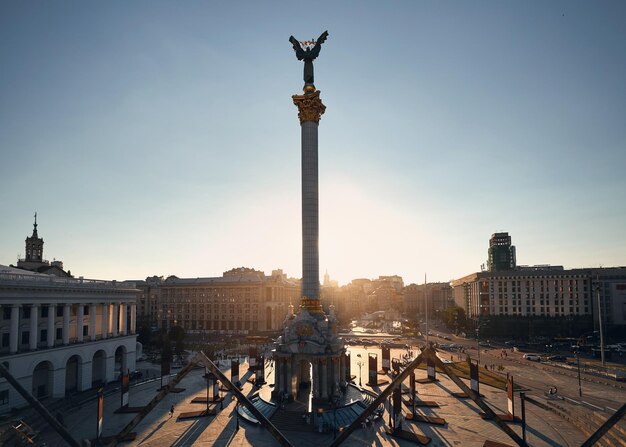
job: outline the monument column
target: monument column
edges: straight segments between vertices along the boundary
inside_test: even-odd
[[[302,191],[302,288],[303,306],[311,312],[322,312],[321,305],[319,299],[319,226],[318,203],[318,129],[319,121],[325,109],[320,97],[320,92],[311,85],[305,85],[305,95],[296,95],[292,97],[294,104],[298,107],[301,126]]]

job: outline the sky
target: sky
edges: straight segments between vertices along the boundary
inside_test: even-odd
[[[517,264],[555,264],[568,268],[626,265],[626,10],[625,2],[380,1],[253,2],[0,1],[0,264],[16,263],[36,212],[46,260],[59,259],[76,276],[117,280],[174,275],[181,277],[217,276],[234,267],[246,266],[267,272],[280,268],[291,277],[301,277],[300,126],[291,95],[302,93],[302,65],[287,39],[312,40],[328,29],[329,35],[315,64],[315,83],[327,108],[319,124],[320,270],[345,285],[352,279],[400,274],[406,283],[451,280],[480,270],[487,257],[488,241],[493,232],[508,231],[517,248]]]

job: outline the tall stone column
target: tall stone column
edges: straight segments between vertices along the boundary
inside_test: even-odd
[[[311,312],[322,312],[319,296],[319,229],[318,196],[318,125],[325,108],[320,98],[320,92],[312,88],[305,91],[305,95],[296,95],[292,97],[294,104],[298,107],[301,126],[302,175],[302,288],[303,306]]]
[[[136,303],[132,303],[130,306],[130,333],[135,335],[136,331],[136,325],[137,313],[136,311],[137,307]]]
[[[120,333],[123,337],[127,335],[127,304],[125,303],[121,303],[120,306]]]
[[[16,353],[18,350],[19,326],[19,314],[20,304],[13,304],[11,309],[10,332],[10,340],[9,338],[10,346],[10,353]]]
[[[39,338],[38,327],[38,316],[39,304],[32,304],[30,311],[30,324],[29,347],[30,350],[36,350]]]
[[[113,311],[111,320],[112,322],[112,327],[111,331],[113,337],[117,337],[118,335],[119,313],[119,303],[114,303],[113,306]]]
[[[70,304],[64,304],[63,313],[63,328],[62,339],[63,345],[68,345],[70,336]]]
[[[89,333],[90,341],[94,341],[96,339],[97,311],[97,305],[95,304],[91,304],[90,307],[90,316]]]
[[[77,314],[76,327],[77,341],[80,343],[84,342],[83,341],[83,337],[84,315],[84,307],[81,303],[77,307]]]
[[[54,347],[56,336],[56,329],[55,325],[56,319],[56,304],[50,304],[48,307],[47,331],[47,347],[49,348]]]
[[[107,338],[109,333],[110,333],[110,321],[109,312],[110,304],[108,303],[103,303],[102,306],[103,311],[102,312],[102,338],[105,339]]]

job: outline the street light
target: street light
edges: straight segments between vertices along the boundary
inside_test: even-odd
[[[357,354],[357,356],[359,359],[357,362],[357,364],[359,368],[359,386],[362,387],[362,377],[361,368],[363,363],[361,359],[362,359],[361,354]]]

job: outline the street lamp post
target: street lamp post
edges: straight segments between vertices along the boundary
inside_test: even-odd
[[[359,368],[359,386],[362,387],[362,376],[361,369],[362,365],[361,354],[357,354],[357,356],[359,359],[357,362],[357,364]]]
[[[576,353],[577,363],[578,377],[579,393],[579,397],[582,397],[581,377],[580,370],[580,361],[579,346],[577,346]]]

